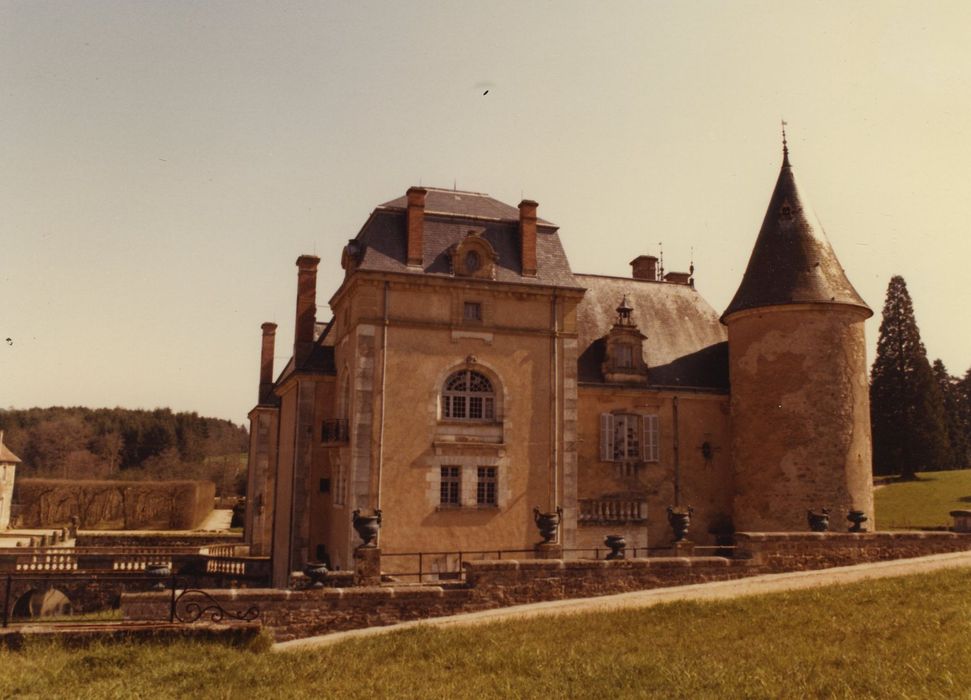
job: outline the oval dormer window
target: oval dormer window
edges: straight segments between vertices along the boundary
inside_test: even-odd
[[[478,252],[474,250],[469,250],[465,256],[465,266],[468,273],[475,273],[481,266],[481,258]]]

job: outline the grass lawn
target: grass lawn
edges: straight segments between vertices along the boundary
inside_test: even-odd
[[[477,698],[576,698],[650,697],[669,698],[810,698],[823,697],[884,698],[967,698],[971,689],[971,568],[723,602],[675,603],[642,610],[509,622],[464,629],[419,629],[346,643],[325,649],[280,654],[199,643],[105,645],[76,650],[37,644],[22,652],[0,652],[0,698]]]
[[[876,490],[874,494],[877,526],[881,529],[903,529],[923,527],[948,526],[953,524],[949,512],[956,509],[971,509],[971,469],[961,470],[918,473],[918,481],[891,483]]]

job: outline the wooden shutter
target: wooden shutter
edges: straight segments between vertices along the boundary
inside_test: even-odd
[[[600,423],[601,429],[600,433],[601,461],[614,461],[614,418],[612,414],[606,413],[602,413]]]
[[[659,421],[657,415],[643,415],[644,436],[643,451],[645,461],[659,461]]]

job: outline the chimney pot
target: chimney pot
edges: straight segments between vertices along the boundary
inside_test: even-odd
[[[536,249],[537,225],[537,215],[538,203],[532,200],[523,199],[519,205],[519,224],[522,276],[536,276],[538,267]]]

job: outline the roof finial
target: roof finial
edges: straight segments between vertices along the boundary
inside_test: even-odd
[[[664,269],[663,246],[663,241],[658,243],[659,253],[659,273],[657,279],[662,280],[664,279]]]
[[[787,141],[785,127],[787,126],[787,122],[783,119],[781,121],[782,129],[783,151],[784,158],[783,163],[784,166],[789,166],[788,151]]]

